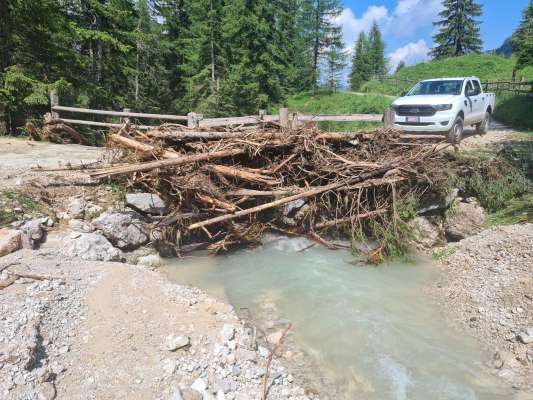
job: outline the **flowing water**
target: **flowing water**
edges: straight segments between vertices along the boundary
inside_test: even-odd
[[[332,251],[319,247],[305,248],[310,244],[302,239],[275,238],[259,248],[246,250],[219,257],[194,257],[169,262],[165,269],[169,277],[179,283],[197,286],[228,301],[238,310],[246,310],[260,322],[266,306],[276,308],[277,317],[292,321],[292,340],[308,357],[317,370],[336,388],[336,393],[328,398],[344,399],[415,400],[450,400],[509,399],[509,390],[485,369],[483,353],[474,340],[451,329],[423,292],[424,288],[438,280],[437,269],[429,260],[421,260],[408,264],[397,263],[375,267],[353,265],[353,255],[346,251]],[[322,390],[321,397],[327,398],[331,390]]]

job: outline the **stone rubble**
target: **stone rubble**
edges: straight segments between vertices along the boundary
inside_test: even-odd
[[[438,296],[451,319],[461,327],[467,330],[482,342],[486,348],[494,354],[492,365],[495,369],[495,373],[518,389],[533,390],[533,224],[514,225],[495,227],[483,231],[476,235],[447,246],[447,251],[452,254],[445,260],[442,268],[444,273],[442,281],[437,284]]]

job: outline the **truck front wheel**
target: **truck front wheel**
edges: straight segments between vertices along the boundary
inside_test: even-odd
[[[484,116],[483,120],[478,124],[476,124],[476,134],[481,135],[483,135],[487,133],[490,121],[491,116],[490,112],[487,111]]]
[[[458,116],[454,122],[450,130],[448,131],[447,136],[448,142],[455,145],[459,144],[461,140],[463,135],[464,123],[462,117]]]

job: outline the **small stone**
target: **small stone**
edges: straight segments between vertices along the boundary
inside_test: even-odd
[[[200,393],[204,394],[207,388],[208,387],[206,382],[201,378],[197,378],[193,383],[190,388]]]
[[[162,368],[166,375],[171,375],[176,371],[177,367],[176,361],[172,359],[164,359],[162,363]]]
[[[56,396],[56,391],[54,385],[50,382],[46,382],[39,384],[39,385],[37,389],[38,399],[41,400],[53,400]]]
[[[216,400],[226,400],[226,397],[223,390],[221,389],[219,390],[218,391],[216,395]]]
[[[280,341],[282,336],[282,332],[278,331],[273,333],[272,333],[267,336],[267,341],[272,344],[276,345]]]
[[[137,264],[140,265],[152,268],[156,268],[161,266],[163,262],[162,258],[159,255],[155,254],[149,254],[151,255],[142,256],[137,259]]]
[[[236,356],[237,359],[241,361],[248,361],[255,362],[256,360],[256,353],[253,351],[241,348],[235,352]]]
[[[232,371],[231,373],[236,376],[240,376],[241,372],[242,372],[240,367],[235,365],[235,366],[232,367]]]
[[[175,351],[190,345],[190,338],[187,336],[176,336],[170,335],[166,337],[165,342],[165,348],[169,351]]]
[[[518,334],[518,339],[521,343],[526,344],[533,343],[533,335],[529,335],[529,334],[525,332]]]
[[[53,362],[50,366],[50,368],[51,372],[57,375],[64,371],[65,371],[65,367],[63,365],[56,362]]]
[[[222,339],[225,341],[229,341],[233,339],[235,335],[235,329],[233,325],[228,324],[224,324],[220,334]]]
[[[68,221],[69,228],[70,228],[75,231],[88,233],[94,231],[94,227],[91,224],[79,219],[72,219]]]
[[[36,381],[39,383],[47,382],[50,377],[50,373],[46,367],[41,367],[36,369],[35,368],[35,373]]]
[[[260,356],[265,358],[269,356],[270,355],[270,351],[266,348],[262,346],[260,346],[258,347],[258,351],[260,355]]]
[[[50,217],[47,218],[45,223],[47,227],[53,227],[55,223],[54,219]]]
[[[62,346],[59,350],[59,354],[65,354],[69,352],[70,348],[68,345],[64,345],[66,346]]]

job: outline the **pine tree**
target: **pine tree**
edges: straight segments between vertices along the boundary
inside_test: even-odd
[[[372,75],[372,68],[369,49],[369,43],[364,31],[361,31],[360,33],[353,52],[352,61],[352,69],[349,77],[350,83],[350,88],[353,92],[359,90],[362,84],[370,79]]]
[[[385,74],[386,72],[386,60],[384,55],[385,43],[383,42],[380,30],[378,24],[374,21],[371,29],[369,35],[369,58],[370,60],[372,77],[376,78]]]
[[[472,52],[477,53],[481,52],[483,44],[480,35],[479,22],[474,18],[482,15],[482,6],[478,4],[473,0],[443,0],[444,10],[439,14],[442,19],[433,25],[440,27],[439,32],[433,37],[436,47],[431,51],[431,55],[437,59],[464,55]]]
[[[529,0],[531,1],[523,13],[523,18],[517,30],[514,34],[512,40],[513,45],[517,59],[515,70],[516,70],[529,66],[533,66],[533,0]]]
[[[402,69],[405,67],[405,63],[403,60],[399,62],[395,70],[395,73],[397,73]]]
[[[312,89],[313,95],[316,95],[320,76],[320,70],[321,62],[329,48],[329,44],[341,38],[342,34],[342,28],[334,24],[333,19],[341,14],[342,8],[339,0],[306,0],[304,4],[304,15],[306,27],[306,38],[311,49],[311,73]]]
[[[331,44],[325,53],[324,57],[325,61],[325,68],[326,72],[325,81],[325,86],[327,90],[332,91],[336,91],[339,87],[341,83],[341,79],[342,73],[346,65],[346,54],[343,48],[342,42],[338,42]]]

